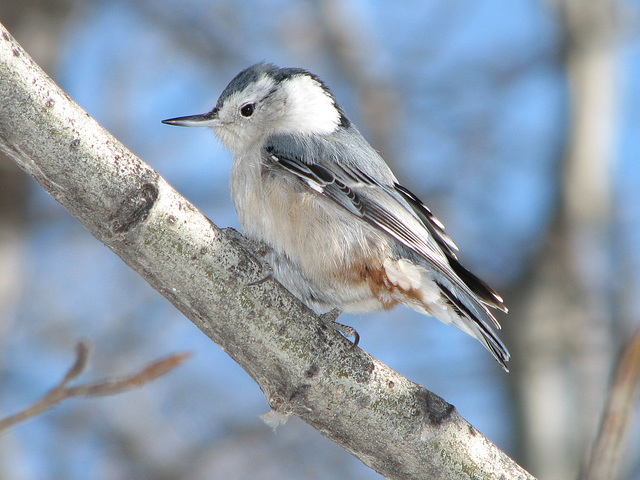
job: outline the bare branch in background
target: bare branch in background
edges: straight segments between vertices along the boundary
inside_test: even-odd
[[[266,273],[259,259],[213,224],[153,170],[96,123],[45,75],[3,27],[0,33],[0,147],[101,241],[164,296],[228,354],[258,383],[272,409],[284,414],[294,414],[388,479],[459,479],[484,478],[529,479],[533,478],[462,418],[451,404],[387,367],[323,324],[321,320],[273,279],[256,284]]]
[[[640,392],[640,328],[624,349],[619,357],[607,404],[602,419],[598,436],[589,458],[582,473],[581,480],[614,480],[620,477],[620,464],[630,426],[633,425],[634,412],[637,405]]]
[[[32,406],[20,412],[0,420],[0,432],[43,413],[65,400],[76,397],[97,397],[113,395],[144,386],[172,370],[186,361],[192,355],[188,353],[174,354],[154,362],[138,372],[124,377],[112,378],[99,382],[74,386],[68,386],[68,384],[78,378],[86,368],[90,351],[89,343],[82,341],[76,345],[76,359],[59,384]]]

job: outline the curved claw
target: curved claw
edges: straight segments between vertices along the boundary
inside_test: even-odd
[[[271,278],[272,278],[273,274],[272,272],[268,272],[265,276],[255,281],[250,282],[246,285],[250,286],[254,286],[259,285],[265,282]]]
[[[348,338],[353,336],[354,340],[350,349],[351,350],[355,349],[359,343],[360,337],[357,331],[353,327],[337,322],[336,320],[342,312],[337,308],[335,308],[323,314],[319,315],[320,318],[324,323],[338,331],[344,336]]]

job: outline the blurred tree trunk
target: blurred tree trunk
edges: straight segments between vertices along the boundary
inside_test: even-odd
[[[565,37],[565,56],[570,92],[570,134],[564,161],[563,188],[553,227],[529,278],[523,281],[510,304],[512,311],[522,315],[517,323],[518,335],[513,335],[515,392],[522,415],[521,453],[526,460],[525,465],[541,478],[557,480],[575,477],[584,454],[595,435],[607,390],[609,374],[617,345],[613,337],[612,277],[610,229],[612,213],[610,170],[613,156],[613,136],[615,112],[613,28],[613,0],[558,0],[551,2],[556,9]]]

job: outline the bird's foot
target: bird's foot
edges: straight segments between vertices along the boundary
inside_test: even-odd
[[[351,337],[354,339],[352,344],[351,349],[353,349],[358,345],[360,337],[357,331],[353,327],[337,322],[336,320],[342,312],[337,308],[333,309],[318,316],[327,325],[333,328],[338,331],[344,336],[348,338]]]

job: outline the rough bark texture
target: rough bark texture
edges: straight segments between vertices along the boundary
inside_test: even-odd
[[[352,350],[350,342],[320,322],[316,316],[272,279],[252,285],[267,274],[258,258],[249,252],[236,237],[223,233],[147,165],[143,163],[85,113],[40,70],[4,28],[0,34],[0,147],[101,241],[143,277],[246,370],[259,385],[273,411],[298,416],[389,479],[479,479],[483,478],[526,479],[533,478],[465,421],[450,404],[388,368],[358,348]]]

